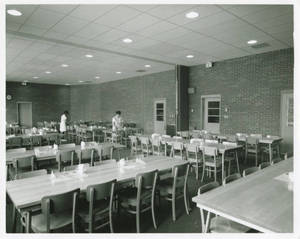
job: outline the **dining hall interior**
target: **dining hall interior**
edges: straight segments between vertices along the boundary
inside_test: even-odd
[[[295,202],[294,193],[294,22],[295,9],[293,4],[205,4],[198,3],[164,4],[86,4],[82,3],[60,4],[5,4],[6,76],[5,89],[6,151],[5,178],[5,233],[113,233],[223,233],[294,233]]]

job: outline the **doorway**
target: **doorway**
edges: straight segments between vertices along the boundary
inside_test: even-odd
[[[289,156],[293,154],[293,132],[294,120],[293,116],[294,108],[293,91],[291,90],[281,91],[281,109],[280,107],[281,115],[281,123],[280,121],[281,129],[281,136],[283,139],[281,145],[281,152],[288,152]]]
[[[220,133],[220,108],[221,96],[219,95],[208,95],[204,96],[201,96],[201,103],[202,111],[201,109],[202,115],[202,123],[203,129],[208,131],[212,133],[216,133],[216,134]]]
[[[166,99],[158,99],[154,101],[154,132],[157,133],[162,134],[166,134]]]
[[[30,102],[17,102],[17,106],[18,122],[19,125],[25,127],[32,127],[32,103]]]

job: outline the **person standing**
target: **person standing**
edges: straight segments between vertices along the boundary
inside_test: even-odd
[[[123,126],[123,120],[121,116],[121,111],[116,111],[116,113],[114,117],[112,119],[112,131],[116,131],[114,132],[121,130],[122,130]]]
[[[65,112],[61,115],[60,128],[60,133],[65,134],[66,130],[66,122],[68,118],[68,111],[63,111]]]

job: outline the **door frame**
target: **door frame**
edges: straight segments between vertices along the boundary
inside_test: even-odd
[[[293,89],[289,89],[287,90],[281,90],[280,95],[280,127],[279,132],[280,130],[280,136],[282,136],[282,114],[283,112],[282,113],[283,107],[283,98],[284,94],[291,94],[292,92],[294,98],[294,91]],[[294,128],[294,125],[293,126]]]
[[[221,121],[221,105],[222,107],[221,103],[222,101],[221,94],[216,94],[212,95],[201,95],[200,106],[200,128],[203,129],[204,129],[204,121],[205,113],[204,115],[205,107],[205,100],[209,98],[219,98],[220,100],[220,115],[219,113],[220,119],[219,124],[222,124],[220,123]]]
[[[26,103],[31,105],[31,128],[33,126],[32,113],[32,102],[26,101],[18,101],[16,102],[17,106],[17,120],[18,124],[20,124],[19,117],[19,104]]]
[[[153,124],[153,129],[155,132],[155,128],[156,114],[156,102],[159,101],[163,101],[164,105],[164,130],[166,133],[166,128],[167,122],[166,117],[167,103],[166,98],[154,98],[153,105],[154,106],[153,111],[154,115],[153,113],[153,118],[154,122],[153,120],[154,126]]]

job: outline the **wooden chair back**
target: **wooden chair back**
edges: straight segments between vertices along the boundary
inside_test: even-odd
[[[220,186],[220,184],[216,181],[212,182],[211,182],[200,187],[199,187],[198,191],[198,195],[200,195],[216,188]]]
[[[81,164],[83,162],[89,161],[90,165],[93,165],[94,161],[94,155],[95,149],[91,148],[87,148],[85,149],[81,149],[80,154],[79,163]]]
[[[16,175],[16,179],[22,179],[34,177],[38,176],[45,175],[47,174],[47,170],[45,169],[39,169],[41,170],[36,170],[28,172],[22,173],[20,173]]]
[[[224,178],[223,183],[223,185],[225,185],[231,182],[241,178],[241,175],[238,173],[234,173],[236,174],[232,174]]]
[[[207,156],[216,157],[218,153],[218,151],[216,147],[213,147],[205,146],[203,152],[204,155]]]
[[[263,162],[259,165],[259,169],[263,169],[267,167],[271,166],[270,162]]]
[[[34,146],[38,146],[36,145],[41,146],[42,142],[42,136],[40,135],[34,135],[36,136],[31,136],[31,146],[33,147]]]
[[[61,171],[65,164],[70,163],[70,165],[73,165],[74,161],[74,150],[58,150],[57,154],[56,155],[56,160],[58,163],[58,167],[59,171]]]
[[[11,147],[21,147],[22,145],[22,137],[16,136],[12,137],[11,136],[8,140],[8,146]]]

